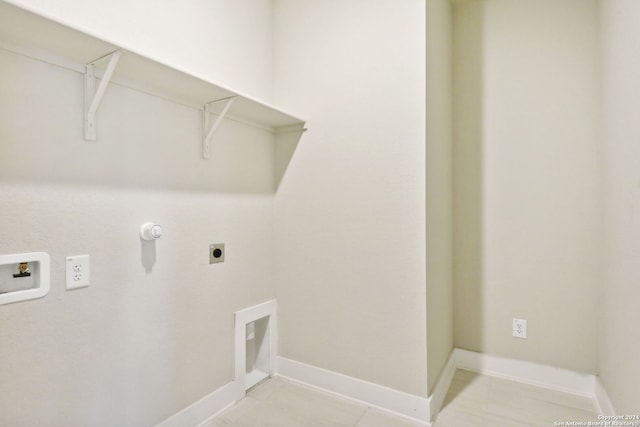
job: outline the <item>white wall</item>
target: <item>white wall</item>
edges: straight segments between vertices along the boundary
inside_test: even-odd
[[[108,89],[98,114],[99,126],[98,142],[88,143],[82,139],[82,76],[76,73],[0,50],[0,207],[0,254],[30,251],[48,251],[52,260],[52,290],[44,299],[0,306],[0,426],[152,426],[230,381],[233,374],[233,311],[273,298],[273,226],[274,156],[273,137],[266,132],[226,121],[216,138],[215,155],[210,161],[200,160],[201,112],[114,85]],[[163,42],[190,32],[196,23],[189,22],[201,4],[182,2],[183,11],[152,8],[153,20],[141,8],[136,15],[128,4],[113,2],[68,2],[68,8],[58,1],[55,13],[93,28],[140,50],[155,48],[154,55],[179,62],[178,47]],[[243,55],[228,55],[227,71],[238,70],[238,84],[247,68],[261,69],[271,54],[270,2],[252,2],[232,11],[228,19],[239,25],[241,15],[270,24],[254,29],[263,41],[254,45],[239,43]],[[66,255],[91,254],[91,287],[67,292],[63,280]],[[165,235],[155,244],[140,244],[138,227],[149,219],[165,226]],[[199,55],[209,50],[225,51],[235,34],[223,38],[192,38]],[[224,264],[208,265],[208,244],[225,241],[228,255]],[[146,31],[136,34],[128,27],[106,22],[105,16],[126,16]],[[266,95],[272,90],[268,80],[252,77],[250,91]],[[199,66],[204,73],[217,77],[219,69],[206,61],[199,64],[183,62],[184,67]],[[39,8],[54,7],[46,2],[21,2]],[[175,23],[158,32],[155,26],[170,19]],[[201,8],[197,15],[211,14],[211,9]]]
[[[287,110],[297,111],[308,120],[308,129],[278,190],[275,202],[276,278],[279,307],[279,355],[417,395],[426,396],[425,223],[425,2],[420,0],[401,1],[389,0],[334,0],[326,1],[276,0],[275,5],[275,102]]]
[[[508,357],[518,358],[589,373],[596,373],[597,285],[599,278],[599,243],[600,211],[599,176],[599,62],[596,1],[587,0],[540,0],[532,1],[488,0],[456,5],[454,9],[455,131],[454,167],[455,181],[455,342],[457,347]],[[515,317],[528,319],[528,340],[511,338],[511,319]]]
[[[474,1],[453,8],[453,47],[452,51],[453,85],[453,219],[454,253],[453,261],[454,295],[454,345],[469,349],[481,349],[482,331],[477,329],[482,327],[482,294],[483,290],[481,246],[482,224],[482,150],[483,146],[482,111],[484,76],[482,59],[484,54],[483,41],[483,3]],[[475,330],[466,332],[471,325],[476,325]]]
[[[426,231],[427,253],[427,364],[428,387],[430,393],[453,349],[453,296],[452,223],[453,219],[452,204],[452,29],[451,5],[448,0],[432,0],[427,2],[427,28],[426,113],[427,117],[426,152],[426,202],[427,214]]]
[[[640,312],[637,308],[637,302],[640,298],[640,288],[637,281],[640,276],[640,149],[638,143],[640,128],[637,117],[640,113],[640,86],[637,81],[640,74],[640,60],[637,53],[640,48],[640,30],[637,25],[637,18],[640,14],[640,3],[634,0],[608,0],[600,2],[602,34],[603,94],[603,148],[604,252],[604,267],[598,307],[599,311],[600,339],[598,343],[600,376],[618,414],[637,414],[640,410],[640,394],[637,387],[640,382],[640,365],[637,360],[640,349]]]

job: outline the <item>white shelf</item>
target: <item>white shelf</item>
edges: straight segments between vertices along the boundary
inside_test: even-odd
[[[85,65],[99,58],[118,50],[123,53],[112,77],[112,81],[125,86],[203,110],[206,103],[232,97],[236,97],[228,116],[238,120],[254,124],[275,132],[281,129],[303,129],[305,121],[243,94],[189,73],[164,64],[146,56],[116,45],[9,4],[0,0],[0,47],[85,73]]]

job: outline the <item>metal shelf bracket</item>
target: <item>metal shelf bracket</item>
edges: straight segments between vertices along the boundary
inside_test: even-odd
[[[95,141],[97,137],[96,130],[96,113],[113,73],[122,54],[121,51],[117,50],[107,55],[97,59],[86,65],[84,92],[84,119],[85,124],[84,135],[85,139],[89,141]],[[96,90],[96,81],[95,70],[96,64],[107,59],[109,60],[106,70]]]
[[[210,154],[211,150],[210,143],[213,136],[228,112],[236,97],[230,97],[205,104],[203,114],[203,141],[202,146],[203,154],[203,159],[210,159]],[[223,101],[226,103],[211,127],[209,127],[211,119],[210,115],[213,113],[212,108],[212,104]]]

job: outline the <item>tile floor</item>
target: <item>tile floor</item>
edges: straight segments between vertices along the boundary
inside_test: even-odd
[[[359,403],[332,395],[282,378],[276,377],[263,382],[250,391],[245,398],[202,427],[424,427],[424,425],[371,408]]]
[[[554,422],[579,421],[597,421],[597,415],[593,401],[589,398],[555,391],[470,371],[458,370],[455,375],[444,403],[435,423],[434,427],[536,427],[554,427]]]
[[[554,426],[554,421],[593,421],[598,419],[591,399],[558,392],[468,371],[458,370],[455,376],[442,409],[433,427],[521,427],[525,426],[540,427]],[[202,427],[422,427],[426,425],[400,417],[281,378],[273,378],[260,384],[248,393],[247,397]]]

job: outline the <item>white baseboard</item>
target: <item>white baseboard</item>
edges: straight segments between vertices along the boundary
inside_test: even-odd
[[[616,415],[615,410],[599,377],[591,374],[584,374],[568,370],[530,362],[488,355],[460,349],[455,349],[452,355],[456,368],[465,369],[538,386],[550,389],[582,396],[592,399],[599,415]]]
[[[438,380],[429,399],[403,392],[373,383],[278,356],[275,369],[276,375],[298,382],[389,412],[411,419],[428,427],[441,409],[456,369],[469,370],[550,389],[583,396],[593,399],[597,412],[601,415],[616,415],[614,408],[599,377],[530,362],[500,357],[459,349],[454,349]],[[236,381],[232,381],[155,426],[166,427],[202,426],[224,410],[244,397],[244,387]]]
[[[494,356],[460,349],[454,349],[454,356],[457,368],[474,371],[559,391],[594,398],[595,376],[531,362]]]
[[[160,423],[155,427],[183,427],[187,426],[198,427],[202,425],[244,397],[244,392],[237,382],[233,381],[211,393]]]
[[[609,397],[599,376],[597,376],[595,380],[594,400],[597,410],[600,415],[617,415],[617,414]]]
[[[379,409],[412,419],[428,426],[430,421],[429,404],[428,399],[403,392],[373,383],[285,358],[278,356],[277,361],[277,375],[298,382],[318,388]]]
[[[267,376],[272,373],[275,363],[275,349],[277,349],[277,302],[275,299],[235,312],[235,359],[234,380],[211,393],[160,423],[155,427],[200,427],[209,421],[227,408],[245,397],[246,387],[246,324],[269,316],[269,324],[267,332],[269,345],[266,352],[268,357],[269,373],[263,374]]]
[[[444,402],[457,368],[456,360],[454,356],[455,350],[451,354],[438,379],[432,393],[428,398],[429,402],[431,421],[434,421]]]

